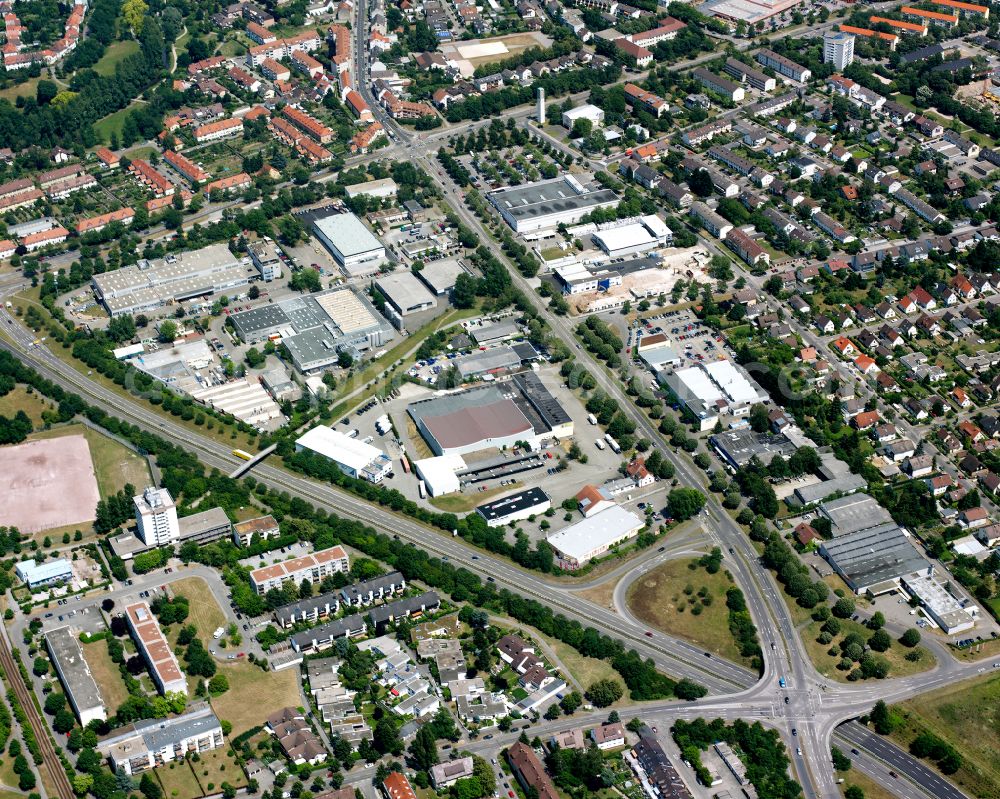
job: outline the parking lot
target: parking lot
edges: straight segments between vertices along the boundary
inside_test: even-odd
[[[704,324],[689,310],[678,310],[663,313],[644,320],[638,320],[630,331],[627,346],[630,350],[641,343],[642,338],[653,335],[662,334],[666,336],[685,362],[683,366],[691,366],[697,363],[721,360],[732,354],[724,342],[723,337]]]

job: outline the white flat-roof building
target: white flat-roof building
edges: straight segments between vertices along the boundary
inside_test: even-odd
[[[602,511],[564,529],[548,537],[547,541],[555,551],[561,567],[565,569],[577,569],[619,544],[635,536],[645,523],[638,515],[616,504]]]
[[[329,216],[318,219],[314,222],[314,230],[317,237],[328,250],[348,277],[359,277],[376,273],[386,259],[385,247],[354,214],[348,212]]]
[[[614,258],[667,246],[673,242],[673,234],[669,227],[656,215],[645,215],[636,220],[631,220],[624,224],[601,226],[601,229],[592,235],[593,239],[609,257]]]
[[[72,567],[69,560],[62,558],[39,563],[33,559],[29,559],[18,563],[15,569],[17,575],[30,589],[66,582],[72,579]]]
[[[268,237],[249,244],[248,250],[252,261],[259,271],[262,280],[269,282],[282,277],[282,262],[279,249],[275,242]]]
[[[306,433],[296,441],[296,451],[308,450],[331,460],[346,474],[378,484],[392,469],[391,459],[382,451],[371,445],[320,424]]]
[[[64,688],[66,695],[75,714],[83,726],[94,720],[105,720],[107,716],[105,705],[95,680],[84,657],[79,639],[66,627],[61,627],[45,633],[45,642],[55,669]]]
[[[838,71],[842,71],[852,64],[854,59],[854,49],[855,37],[848,33],[830,30],[824,33],[823,42],[823,63],[832,63]]]
[[[138,528],[138,536],[147,546],[160,546],[173,543],[179,539],[180,535],[176,505],[167,489],[150,486],[141,495],[133,497]]]
[[[386,198],[396,196],[398,187],[394,180],[390,178],[384,178],[347,186],[345,190],[346,194],[350,199],[359,196],[367,196],[377,198]]]
[[[735,416],[746,416],[754,404],[768,402],[768,396],[742,368],[725,359],[677,370],[658,377],[676,396],[680,402],[698,419],[702,430],[711,428],[720,414],[725,413]]]
[[[488,193],[487,198],[504,220],[515,232],[523,234],[556,227],[560,224],[575,224],[595,209],[617,206],[620,198],[612,190],[602,188],[588,189],[573,175],[565,174],[554,179],[504,188]]]
[[[562,123],[565,128],[572,129],[576,120],[581,119],[589,120],[595,129],[603,124],[604,120],[604,111],[600,108],[591,104],[582,104],[562,113]]]
[[[921,606],[938,626],[947,634],[959,633],[974,627],[980,609],[968,600],[961,600],[952,595],[933,575],[922,570],[899,578],[900,584],[912,597],[920,602]]]
[[[459,491],[461,486],[456,473],[466,469],[466,463],[460,454],[455,453],[417,460],[413,462],[413,466],[419,478],[424,481],[427,492],[433,497]]]
[[[91,283],[96,297],[112,316],[155,310],[171,302],[184,302],[223,293],[232,296],[242,294],[242,289],[258,271],[249,258],[237,257],[223,244],[213,244],[196,251],[170,255],[154,261],[142,259],[138,263],[93,276]]]

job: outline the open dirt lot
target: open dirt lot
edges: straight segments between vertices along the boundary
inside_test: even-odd
[[[92,522],[100,495],[88,444],[81,434],[49,440],[38,440],[0,449],[0,502],[6,524],[15,526],[25,533]]]

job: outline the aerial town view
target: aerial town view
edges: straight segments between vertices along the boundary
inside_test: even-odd
[[[1000,6],[953,0],[0,0],[0,799],[1000,799]]]

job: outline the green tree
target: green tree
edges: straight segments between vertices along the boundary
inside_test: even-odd
[[[156,779],[148,772],[144,772],[140,780],[139,791],[148,799],[161,799],[162,795],[162,791]]]
[[[682,521],[689,519],[698,514],[705,505],[706,499],[703,493],[697,489],[687,488],[677,488],[671,490],[668,495],[668,511],[675,520]]]
[[[878,700],[874,706],[869,718],[876,732],[881,735],[888,735],[892,733],[897,725],[897,720],[890,712],[884,700]]]
[[[908,628],[902,635],[899,640],[902,645],[911,648],[917,646],[921,640],[921,633],[915,628]]]
[[[158,337],[161,342],[166,343],[172,343],[176,338],[178,329],[176,323],[170,320],[162,320],[158,326]]]
[[[594,705],[601,708],[609,706],[622,697],[623,693],[623,687],[617,680],[609,679],[602,679],[593,683],[587,690],[585,694],[586,698]]]

